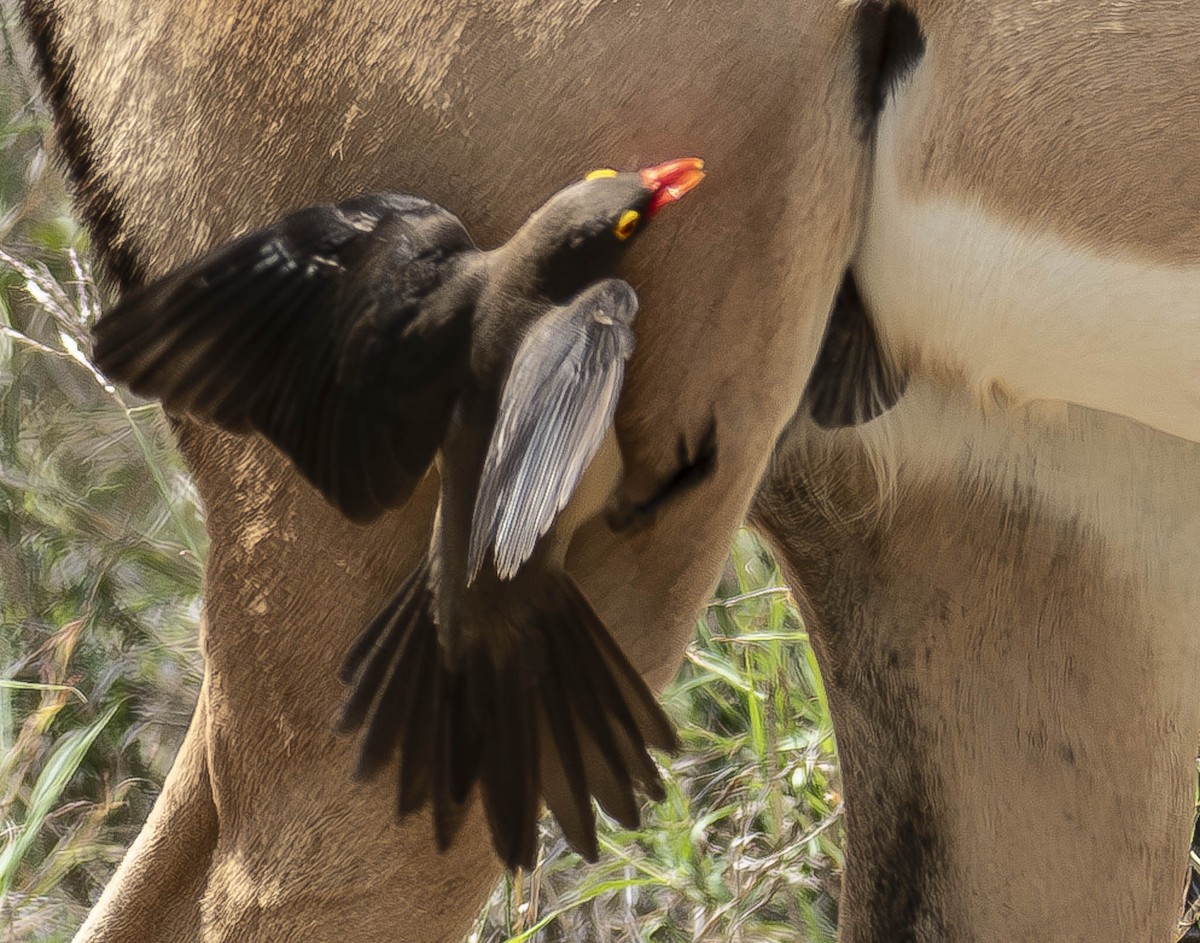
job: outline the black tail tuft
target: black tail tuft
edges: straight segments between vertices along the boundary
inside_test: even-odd
[[[432,613],[428,563],[425,559],[354,645],[343,666],[343,678],[354,685],[340,724],[343,731],[364,726],[358,773],[369,778],[400,751],[399,814],[405,815],[432,801],[436,840],[443,851],[454,840],[471,790],[478,782],[497,854],[510,867],[532,867],[537,853],[537,821],[541,799],[546,802],[573,848],[590,861],[598,857],[592,797],[618,822],[632,829],[640,819],[633,786],[638,785],[656,800],[665,794],[649,746],[672,751],[678,746],[672,724],[569,576],[553,576],[520,644],[498,663],[494,650],[482,644],[468,651],[461,667],[450,671],[441,655]]]

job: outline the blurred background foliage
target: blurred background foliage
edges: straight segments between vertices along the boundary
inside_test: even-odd
[[[65,941],[77,928],[147,815],[181,740],[198,691],[202,668],[198,644],[202,567],[206,545],[201,509],[159,408],[109,387],[90,365],[88,331],[104,300],[92,274],[86,237],[73,219],[61,176],[47,158],[51,123],[28,70],[9,2],[3,4],[3,61],[0,65],[0,941]],[[472,943],[583,941],[805,941],[827,943],[834,937],[841,838],[841,802],[829,709],[803,625],[770,554],[748,532],[740,534],[713,602],[700,619],[687,661],[665,700],[681,727],[684,750],[671,764],[667,800],[645,809],[643,828],[632,833],[601,817],[603,860],[589,867],[573,854],[548,819],[538,868],[501,882],[470,937]]]
[[[72,218],[61,175],[47,158],[49,119],[36,93],[6,4],[0,81],[0,845],[0,940],[68,940],[141,825],[178,748],[198,690],[201,669],[197,638],[204,529],[193,491],[158,407],[128,402],[104,383],[87,362],[88,328],[101,307],[84,236]]]

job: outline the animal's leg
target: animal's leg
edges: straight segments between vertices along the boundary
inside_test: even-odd
[[[201,938],[201,903],[217,839],[218,815],[213,801],[207,757],[208,685],[204,686],[181,749],[149,818],[78,935],[94,943],[124,943],[131,940],[153,940],[157,943],[190,943]],[[135,908],[122,905],[130,897],[142,903]]]

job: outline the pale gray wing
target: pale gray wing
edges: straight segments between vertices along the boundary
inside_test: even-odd
[[[475,505],[469,551],[469,583],[478,573],[490,548],[497,574],[504,580],[513,576],[570,498],[583,473],[601,445],[611,425],[623,379],[624,367],[633,349],[632,320],[637,310],[637,295],[626,282],[612,278],[584,290],[565,306],[553,309],[530,329],[519,349],[506,382]]]

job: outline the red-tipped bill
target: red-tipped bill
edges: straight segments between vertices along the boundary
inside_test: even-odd
[[[648,210],[649,215],[653,215],[666,206],[678,200],[704,180],[703,161],[697,158],[680,158],[641,170],[640,174],[643,185],[653,193]]]

